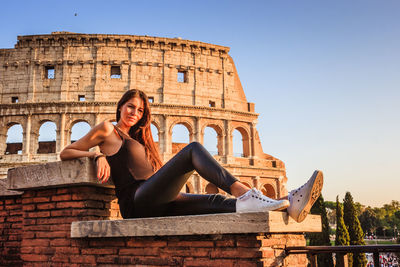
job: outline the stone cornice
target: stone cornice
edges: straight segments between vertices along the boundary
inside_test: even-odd
[[[103,34],[88,34],[64,32],[55,32],[51,34],[18,36],[18,41],[14,48],[32,47],[33,44],[43,46],[55,46],[59,45],[72,46],[101,45],[106,46],[117,46],[149,48],[155,47],[159,49],[172,50],[176,49],[178,47],[201,51],[202,50],[211,50],[225,55],[229,52],[230,48],[225,46],[221,46],[197,41],[184,40],[180,38],[171,38],[147,36],[131,35]]]
[[[44,60],[37,59],[33,60],[17,60],[5,61],[0,63],[2,67],[6,69],[10,67],[14,67],[14,68],[30,66],[30,65],[38,67],[39,66],[46,66],[67,65],[71,66],[74,65],[92,65],[96,64],[116,66],[129,65],[141,66],[146,67],[154,67],[158,68],[164,66],[168,68],[175,68],[181,71],[196,71],[212,73],[221,74],[225,73],[229,76],[233,76],[233,72],[221,69],[204,68],[204,67],[193,65],[172,64],[168,63],[154,62],[149,61],[145,62],[141,61],[119,60],[91,60],[93,59],[85,60],[65,60],[61,59],[53,60]],[[0,57],[1,55],[1,49],[0,51]]]
[[[47,108],[56,107],[60,108],[73,107],[94,107],[99,106],[116,107],[117,102],[86,101],[85,101],[80,102],[46,102],[24,103],[4,104],[0,104],[0,113],[2,116],[6,116],[6,110],[20,110],[25,108],[30,109]],[[163,109],[161,108],[184,110],[182,109],[199,110],[203,110],[208,111],[230,113],[240,115],[249,116],[257,118],[259,114],[250,112],[231,110],[219,108],[212,108],[204,106],[179,105],[173,104],[151,103],[150,106],[153,108]]]

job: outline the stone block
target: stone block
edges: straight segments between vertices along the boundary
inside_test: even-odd
[[[114,187],[110,180],[106,183],[103,184],[99,183],[96,177],[94,165],[90,159],[86,158],[80,158],[80,159],[64,161],[52,162],[44,164],[25,166],[23,167],[13,168],[8,171],[8,189],[13,190],[20,190],[44,188],[84,185],[93,185],[103,187]]]
[[[15,191],[11,190],[8,189],[9,182],[8,179],[0,179],[0,196],[15,196],[20,195],[24,192]]]
[[[321,221],[320,216],[314,215],[309,215],[302,223],[298,223],[291,219],[286,212],[272,211],[274,212],[236,213],[214,214],[183,216],[179,216],[148,218],[116,220],[110,220],[88,221],[73,222],[71,226],[71,237],[75,238],[92,237],[115,237],[138,236],[159,236],[182,235],[230,234],[241,233],[291,233],[314,232],[321,232]]]

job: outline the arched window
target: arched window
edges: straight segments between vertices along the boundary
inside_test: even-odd
[[[252,187],[249,183],[243,182],[242,181],[240,182],[249,188],[253,188]]]
[[[159,142],[159,137],[158,128],[153,124],[151,124],[151,129],[152,135],[154,142]]]
[[[86,122],[80,121],[82,122],[79,122],[75,123],[71,129],[71,143],[72,143],[76,141],[85,135],[89,132],[91,128],[89,124]]]
[[[268,197],[272,198],[276,198],[276,193],[274,187],[270,184],[266,184],[262,187],[261,192]]]
[[[22,154],[23,142],[23,129],[21,125],[19,124],[15,124],[8,129],[7,134],[6,145],[7,143],[5,154]]]
[[[211,127],[207,127],[204,129],[204,133],[203,144],[204,146],[208,151],[211,155],[218,155],[218,136],[216,131]]]
[[[172,152],[173,154],[177,153],[190,142],[189,130],[188,129],[185,125],[181,124],[177,124],[173,127],[172,132]]]
[[[194,193],[194,190],[192,184],[189,182],[188,181],[185,185],[185,192],[188,193]]]
[[[42,124],[39,130],[39,136],[38,141],[39,143],[37,152],[38,154],[51,153],[55,153],[56,151],[56,125],[54,122],[48,121]]]
[[[244,157],[243,150],[243,138],[241,133],[236,129],[235,129],[233,133],[233,142],[232,140],[233,146],[233,156],[238,157]]]
[[[233,141],[232,139],[233,147],[233,155],[236,157],[249,157],[250,155],[250,142],[248,133],[244,128],[240,127],[237,127],[233,132]]]

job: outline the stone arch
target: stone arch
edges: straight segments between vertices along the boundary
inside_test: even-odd
[[[191,182],[187,182],[185,185],[185,192],[188,193],[194,193],[194,188]]]
[[[88,127],[90,131],[91,126],[90,123],[83,119],[78,119],[71,123],[71,128],[69,130],[69,135],[68,139],[70,143],[77,140],[83,136],[88,132],[87,129],[83,129],[79,131],[83,131],[76,136],[73,136],[73,130],[74,126],[78,124],[79,123],[84,123],[88,125]],[[76,139],[76,140],[72,140],[72,139]]]
[[[178,119],[171,123],[171,124],[169,128],[168,135],[169,133],[172,137],[172,132],[174,127],[179,124],[185,126],[189,132],[189,142],[191,142],[193,141],[194,131],[194,127],[195,129],[193,122],[190,121],[186,119]]]
[[[89,126],[93,127],[96,124],[95,117],[93,114],[79,114],[82,116],[79,116],[75,114],[71,114],[66,117],[65,126],[66,131],[71,131],[72,127],[77,123],[81,122],[85,122],[89,124]],[[110,118],[110,121],[113,122],[116,120],[114,118]]]
[[[174,143],[173,136],[173,128],[178,125],[182,125],[187,129],[189,137],[188,143],[192,142],[194,139],[194,127],[192,123],[190,121],[186,120],[176,120],[175,122],[171,124],[168,134],[169,134],[171,142],[171,150],[173,154],[174,154],[180,151],[183,147],[187,145],[187,143],[177,143],[179,142]]]
[[[165,152],[166,150],[165,143],[166,145],[165,135],[165,131],[166,131],[165,127],[165,123],[163,119],[163,116],[159,115],[154,115],[153,117],[152,115],[152,120],[151,122],[154,127],[158,129],[157,130],[158,141],[156,142],[158,146],[159,153],[161,154]],[[155,135],[152,131],[153,136],[155,136]]]
[[[261,191],[262,193],[268,197],[273,198],[275,199],[276,197],[276,189],[274,185],[268,183],[263,185],[262,184]]]
[[[240,182],[250,188],[253,188],[253,186],[246,182]]]
[[[160,139],[161,139],[159,127],[158,128],[157,124],[152,122],[150,128],[151,128],[151,132],[156,148],[157,146],[158,151],[160,151]]]
[[[57,129],[57,124],[53,121],[49,119],[46,119],[39,121],[39,130],[35,132],[38,133],[38,137],[36,141],[37,145],[37,149],[33,150],[38,154],[40,154],[55,153],[56,151]],[[54,134],[53,138],[51,136],[49,141],[45,139],[49,139],[41,135],[42,127],[53,127],[54,125]]]
[[[161,127],[160,125],[161,125],[159,121],[160,120],[154,119],[151,121],[151,125],[152,124],[156,127],[159,132]]]
[[[22,124],[17,122],[12,121],[14,122],[9,122],[5,128],[6,133],[5,136],[5,145],[4,154],[8,155],[9,154],[22,154],[24,134],[24,129]],[[10,135],[13,134],[13,136]]]
[[[240,134],[242,139],[242,141],[241,139],[242,149],[242,157],[249,157],[250,155],[250,133],[248,129],[242,126],[238,126],[234,128],[233,128],[231,133],[232,139],[232,145],[234,141],[234,140],[233,136],[236,129]],[[234,153],[234,148],[233,151]]]
[[[223,129],[224,127],[219,124],[213,123],[206,123],[202,128],[201,133],[203,141],[203,145],[207,146],[206,145],[206,141],[204,138],[206,130],[206,128],[210,128],[214,130],[217,135],[217,145],[216,147],[217,151],[217,155],[221,156],[224,155],[224,148],[223,150],[224,144],[224,140]]]
[[[212,183],[208,183],[205,188],[206,195],[207,194],[215,194],[219,193],[219,190],[217,186]]]
[[[26,122],[26,118],[19,117],[15,117],[11,119],[13,120],[8,121],[3,124],[7,126],[3,129],[6,133],[9,129],[9,128],[13,126],[18,124],[22,126],[24,132],[25,132]]]
[[[160,142],[158,141],[162,138],[160,138],[160,129],[159,122],[155,120],[152,120],[151,122],[151,126],[153,126],[151,130],[152,132],[153,138],[155,142]],[[153,133],[154,129],[158,132],[157,133]],[[156,137],[158,138],[155,138]]]
[[[36,114],[31,116],[31,123],[30,132],[25,134],[27,138],[29,137],[30,142],[29,146],[31,147],[25,149],[30,151],[28,152],[34,154],[38,154],[40,150],[42,152],[39,154],[48,153],[43,150],[43,143],[41,149],[39,149],[39,131],[40,131],[43,124],[47,122],[51,122],[55,124],[56,135],[55,138],[57,141],[57,136],[60,133],[56,131],[59,129],[59,125],[58,125],[60,120],[58,115],[56,114]],[[47,148],[51,146],[53,146],[48,143],[47,142]],[[57,152],[56,151],[55,149],[53,153]]]

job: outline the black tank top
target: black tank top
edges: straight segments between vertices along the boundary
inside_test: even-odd
[[[131,199],[140,183],[149,178],[154,172],[150,163],[147,158],[144,146],[121,131],[118,127],[114,126],[114,128],[122,140],[122,144],[117,153],[106,157],[111,169],[111,178],[115,186],[116,194],[119,200],[120,201],[126,199]]]

